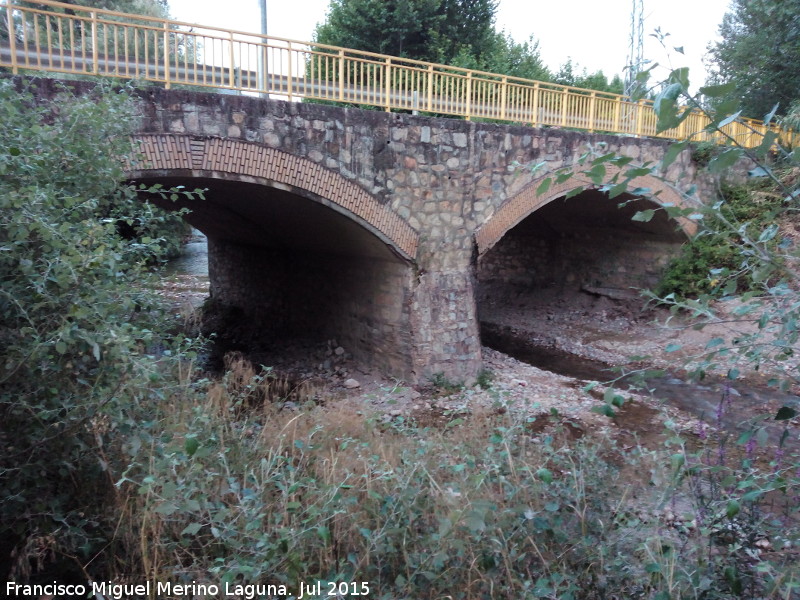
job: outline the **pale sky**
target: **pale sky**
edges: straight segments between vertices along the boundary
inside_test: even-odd
[[[539,42],[540,53],[545,64],[554,71],[570,57],[581,67],[590,71],[603,70],[606,75],[623,74],[629,42],[631,0],[500,0],[496,28],[510,33],[517,42],[526,41],[532,34]],[[664,65],[670,60],[651,34],[658,27],[671,34],[667,39],[669,48],[683,46],[685,56],[672,52],[672,67],[689,66],[693,89],[702,84],[705,77],[701,59],[710,40],[716,39],[717,31],[730,0],[644,0],[645,24],[644,57]],[[169,0],[172,18],[182,21],[255,32],[260,30],[259,0]],[[274,36],[310,42],[317,23],[324,21],[329,0],[268,0],[268,33]]]

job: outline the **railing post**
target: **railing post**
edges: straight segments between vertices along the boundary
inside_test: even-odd
[[[679,140],[682,141],[684,140],[686,136],[686,131],[687,121],[685,118],[680,124],[676,133]]]
[[[433,65],[429,64],[428,68],[427,87],[427,112],[433,112],[432,102],[433,94]]]
[[[391,58],[387,57],[385,61],[385,111],[390,113],[391,105],[391,101],[390,97],[391,91],[391,84],[390,80],[391,76]]]
[[[596,102],[597,99],[595,91],[591,92],[590,101],[589,126],[589,132],[593,133],[595,129]]]
[[[345,63],[344,50],[340,48],[339,53],[339,64],[338,68],[339,78],[339,100],[344,102],[344,89]]]
[[[269,92],[269,39],[263,36],[262,40],[264,45],[261,49],[262,67],[263,89],[264,97],[269,98]]]
[[[229,58],[230,62],[229,73],[229,86],[233,89],[235,86],[235,63],[234,44],[234,40],[233,33],[229,31]]]
[[[466,120],[469,121],[471,120],[471,103],[472,81],[472,71],[468,71],[467,76],[465,90],[465,112]]]
[[[568,92],[568,88],[565,87],[562,92],[562,96],[561,127],[566,127],[567,121]]]
[[[164,21],[164,31],[163,35],[164,43],[164,57],[165,79],[165,89],[170,89],[171,85],[170,80],[170,55],[169,32],[168,22]]]
[[[637,104],[636,121],[636,136],[641,138],[643,130],[643,120],[642,116],[644,105],[644,100],[640,99]]]
[[[9,35],[9,45],[11,57],[12,73],[16,75],[18,72],[16,37],[13,19],[13,5],[7,5],[7,23]]]
[[[508,94],[508,81],[507,76],[503,76],[501,83],[501,96],[500,119],[506,120],[506,109]]]
[[[613,133],[620,133],[620,123],[622,104],[622,96],[617,96],[615,104],[614,118],[613,125]]]
[[[92,42],[92,52],[93,74],[98,75],[99,73],[99,67],[98,63],[99,59],[98,48],[98,33],[97,12],[95,11],[90,12],[91,18]]]
[[[287,65],[287,93],[288,99],[291,103],[293,94],[292,92],[294,83],[293,81],[292,58],[292,45],[290,40],[287,44],[287,52],[288,56]]]
[[[534,127],[538,125],[539,98],[539,93],[540,91],[538,82],[535,82],[533,88],[532,117],[531,122]]]

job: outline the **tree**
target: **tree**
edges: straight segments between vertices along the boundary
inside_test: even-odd
[[[616,75],[609,81],[606,75],[601,71],[590,73],[584,68],[578,73],[578,65],[568,58],[566,62],[561,65],[558,72],[554,76],[553,81],[558,84],[618,94],[622,94],[624,90],[624,84],[619,75]]]
[[[496,33],[494,29],[494,23],[497,7],[497,0],[442,0],[438,12],[441,16],[441,26],[436,33],[435,39],[438,50],[438,62],[449,63],[459,52],[466,51],[480,60],[486,60],[489,54],[496,52],[498,39],[504,37]]]
[[[67,4],[109,10],[159,18],[167,18],[169,13],[168,0],[62,0],[62,4]],[[58,12],[63,12],[67,14],[74,14],[73,10],[66,7],[56,7],[25,1],[18,1],[14,4],[37,6],[46,10]]]
[[[478,58],[492,48],[494,32],[493,26],[496,9],[496,0],[332,0],[326,21],[316,27],[315,42],[431,62],[447,62],[463,51]]]
[[[709,84],[731,83],[734,89],[730,98],[738,101],[745,115],[755,118],[762,118],[771,111],[776,102],[780,104],[781,113],[787,111],[791,103],[800,97],[800,0],[733,0],[730,12],[725,15],[719,29],[722,40],[709,48],[715,70]]]
[[[326,21],[316,27],[315,40],[320,43],[422,60],[432,60],[436,59],[435,32],[443,18],[438,12],[439,0],[405,0],[395,1],[373,0],[332,0]]]
[[[461,52],[450,60],[449,64],[461,67],[508,75],[528,79],[549,81],[552,75],[542,61],[539,52],[539,43],[532,37],[526,42],[520,44],[516,42],[507,34],[495,32],[486,51],[479,57],[472,54],[466,48],[462,48]]]

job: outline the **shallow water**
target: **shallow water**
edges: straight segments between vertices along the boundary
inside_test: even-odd
[[[208,246],[206,236],[201,232],[193,228],[189,238],[183,246],[180,256],[169,261],[165,268],[165,274],[167,277],[175,275],[189,275],[197,277],[199,281],[208,281]]]

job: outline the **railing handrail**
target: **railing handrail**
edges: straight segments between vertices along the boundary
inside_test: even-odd
[[[625,134],[688,139],[708,139],[708,133],[697,127],[708,118],[699,111],[693,112],[694,132],[684,125],[672,133],[655,131],[653,101],[636,101],[619,94],[330,45],[163,18],[69,4],[52,0],[36,0],[36,4],[51,10],[0,0],[0,7],[9,11],[1,24],[9,30],[8,63],[0,56],[0,66],[22,69],[127,77],[144,73],[144,78],[169,85],[181,84],[266,93],[381,106],[385,108],[414,109],[445,114],[584,129]],[[741,118],[728,127],[747,145],[755,145],[768,129],[792,138],[794,134],[754,119]],[[60,24],[62,19],[91,25],[92,38],[80,37],[78,46],[65,47],[60,36],[58,45],[52,44],[52,23]],[[189,62],[186,49],[182,58],[169,36],[182,36],[186,47],[204,53],[210,47],[212,64]],[[133,28],[134,43],[143,43],[144,60],[140,60],[138,48],[119,47],[119,28],[128,44],[128,28]],[[272,70],[251,67],[253,51],[266,60],[272,51]],[[13,20],[12,10],[31,15],[32,26],[23,19],[18,27]],[[112,53],[109,49],[109,37],[104,37],[100,48],[99,28],[113,30]],[[217,77],[214,72],[221,64],[226,66],[228,78]],[[288,60],[287,75],[274,65],[277,52],[281,69]],[[315,68],[326,73],[326,78],[308,75]],[[40,54],[35,62],[29,56],[29,45]],[[250,85],[252,72],[264,87]],[[41,46],[42,29],[46,29],[46,49]],[[20,33],[25,52],[20,57],[18,47]],[[56,12],[52,9],[67,9],[75,14]],[[248,73],[247,85],[243,85],[242,73]],[[330,60],[339,61],[337,69],[329,65]],[[72,29],[69,42],[76,43]],[[401,83],[394,86],[392,76]]]
[[[164,25],[187,27],[191,28],[200,27],[205,30],[217,31],[223,34],[216,39],[228,39],[230,34],[307,46],[314,48],[345,52],[379,59],[383,63],[387,58],[394,62],[399,61],[419,66],[425,69],[431,66],[462,73],[465,78],[469,74],[508,79],[523,84],[539,84],[563,91],[602,94],[611,98],[627,98],[617,93],[573,86],[540,80],[536,80],[510,75],[421,60],[326,44],[276,36],[273,35],[226,28],[159,17],[149,16],[64,3],[51,0],[37,0],[36,3],[49,6],[97,13],[149,22],[159,23],[159,26],[140,25],[143,28],[161,32]],[[23,7],[13,4],[13,0],[0,0],[0,6],[11,6],[23,9],[27,12],[43,14],[53,14],[48,11],[31,7]],[[101,23],[120,25],[119,21],[97,19]],[[78,16],[65,14],[63,18],[82,19]]]

